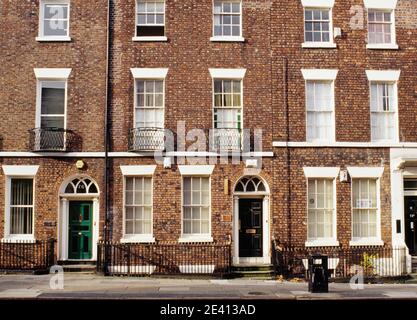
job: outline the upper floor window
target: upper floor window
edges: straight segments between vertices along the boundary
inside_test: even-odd
[[[136,128],[164,128],[164,80],[150,80],[138,79],[136,82],[136,105],[135,112]]]
[[[57,128],[61,129],[65,128],[65,116],[66,94],[66,81],[39,81],[40,91],[40,118],[39,120],[40,128],[44,129],[53,128]]]
[[[133,40],[166,40],[165,35],[165,0],[137,0],[136,25],[136,38]]]
[[[334,0],[301,0],[304,10],[304,42],[302,46],[305,48],[336,48],[336,45],[333,40],[333,30],[332,9],[334,5]]]
[[[377,2],[376,1],[364,0],[365,6],[367,8],[368,28],[368,40],[367,49],[398,49],[398,45],[396,43],[395,18],[395,14],[394,14],[397,1],[395,0],[389,0]]]
[[[69,32],[69,26],[70,4],[69,0],[40,0],[40,15],[39,34],[37,38],[38,41],[70,41]]]
[[[242,5],[241,0],[228,0],[224,1],[220,0],[214,0],[214,13],[213,36],[210,40],[227,41],[243,41],[242,34]]]

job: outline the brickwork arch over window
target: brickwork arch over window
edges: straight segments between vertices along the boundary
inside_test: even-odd
[[[97,185],[91,178],[87,177],[76,177],[68,182],[64,187],[63,189],[63,193],[68,194],[98,194],[99,190]]]
[[[237,183],[234,190],[237,193],[265,193],[269,192],[267,187],[261,179],[257,177],[242,177]]]

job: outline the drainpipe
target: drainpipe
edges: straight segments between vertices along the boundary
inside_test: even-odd
[[[105,151],[104,186],[104,191],[105,201],[104,210],[105,214],[104,235],[104,240],[105,244],[111,239],[110,238],[110,232],[109,228],[110,220],[109,210],[110,206],[109,187],[109,159],[108,155],[109,143],[109,131],[108,118],[110,98],[109,86],[110,78],[109,80],[110,58],[109,60],[110,52],[110,12],[111,0],[107,0],[107,26],[106,61],[106,82],[105,91],[106,89],[105,98],[105,108],[104,131],[104,145]],[[108,270],[108,253],[107,246],[105,245],[104,256],[104,273],[107,274]]]
[[[283,60],[283,76],[284,98],[284,102],[286,118],[286,160],[287,182],[287,190],[288,194],[287,203],[288,208],[287,209],[287,236],[288,244],[290,247],[292,243],[291,234],[292,224],[291,220],[292,216],[291,207],[291,195],[292,191],[291,182],[291,158],[289,145],[290,139],[290,125],[289,114],[288,91],[288,59],[284,57]]]

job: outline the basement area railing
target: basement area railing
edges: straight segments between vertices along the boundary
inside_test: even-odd
[[[97,271],[109,275],[145,276],[154,275],[204,275],[218,277],[222,277],[230,273],[231,269],[231,245],[228,243],[166,243],[144,244],[127,244],[108,242],[100,242],[98,246]]]

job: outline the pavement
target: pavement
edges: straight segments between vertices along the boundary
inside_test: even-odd
[[[189,279],[106,277],[93,274],[81,274],[67,273],[63,275],[63,281],[59,281],[51,275],[0,275],[0,299],[35,299],[40,300],[63,299],[188,299],[211,299],[234,300],[238,299],[289,300],[345,300],[390,299],[406,299],[417,300],[417,284],[365,284],[363,289],[352,289],[349,284],[339,283],[330,283],[329,288],[329,293],[317,294],[308,293],[308,284],[304,282],[292,282],[269,280],[257,280],[235,279],[231,280]]]

